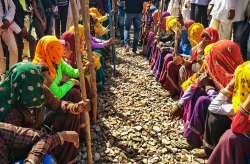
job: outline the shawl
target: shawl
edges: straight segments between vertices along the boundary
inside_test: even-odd
[[[210,76],[213,80],[216,86],[221,89],[225,87],[230,81],[233,78],[234,72],[238,65],[242,64],[243,60],[240,49],[238,45],[232,41],[228,40],[221,40],[214,44],[213,48],[212,49],[205,59],[205,64],[208,72]]]
[[[234,112],[237,112],[240,104],[244,103],[244,102],[247,98],[249,96],[250,90],[250,61],[247,61],[236,68],[234,77],[235,81],[235,84],[232,99],[232,101]]]
[[[172,31],[171,30],[175,32],[179,29],[181,28],[181,24],[178,22],[177,17],[173,16],[168,16],[166,19],[166,32]]]
[[[75,43],[75,34],[72,32],[65,32],[61,35],[60,39],[65,40],[67,46],[68,44],[72,52],[70,59],[70,63],[69,64],[75,68],[77,67],[76,58]]]
[[[6,74],[6,76],[4,80],[0,82],[0,121],[2,121],[6,115],[11,109],[16,107],[17,105],[21,105],[24,109],[35,108],[41,108],[44,102],[43,82],[43,78],[41,74],[41,67],[37,65],[35,65],[29,62],[22,62],[16,64],[12,66]]]
[[[203,43],[205,46],[212,45],[218,41],[219,41],[219,36],[218,31],[214,29],[209,27],[210,28],[206,28],[202,31],[201,35],[201,39]],[[197,49],[199,45],[199,43],[197,46],[193,48],[195,50],[192,53],[192,61],[197,60],[197,56],[199,58],[197,53]]]
[[[193,23],[188,29],[188,37],[190,42],[193,48],[195,46],[200,42],[201,38],[201,34],[204,28],[204,26],[202,24],[198,23]]]
[[[217,42],[218,40],[219,42],[219,34],[217,30],[213,28],[209,27],[207,28],[206,28],[202,31],[201,36],[202,39],[205,38],[206,45]]]
[[[50,75],[52,79],[54,79],[56,75],[56,69],[54,65],[56,64],[56,65],[60,64],[62,57],[64,53],[64,47],[60,41],[54,36],[52,36],[48,35],[43,37],[39,40],[36,48],[35,55],[33,61],[34,64],[45,64],[49,69]]]

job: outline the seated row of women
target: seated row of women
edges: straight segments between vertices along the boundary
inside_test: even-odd
[[[105,76],[103,50],[107,46],[113,43],[111,40],[101,40],[94,37],[95,26],[91,26],[92,35],[91,44],[94,55],[89,59],[84,51],[84,27],[79,24],[81,55],[82,61],[84,64],[84,70],[85,86],[87,94],[87,100],[82,99],[78,80],[80,75],[76,62],[75,38],[74,27],[70,27],[68,31],[62,34],[60,39],[54,36],[44,36],[38,41],[32,62],[26,61],[21,62],[14,65],[6,72],[4,78],[0,83],[0,163],[12,163],[24,158],[24,163],[40,163],[46,154],[50,153],[54,156],[57,163],[76,163],[79,146],[79,142],[84,142],[85,127],[84,112],[88,112],[90,104],[88,100],[93,96],[93,92],[91,84],[90,69],[93,68],[96,72],[97,87],[100,92],[103,88]]]
[[[171,16],[168,12],[163,12],[161,16],[161,29],[156,33],[157,24],[159,17],[158,11],[154,8],[149,6],[144,18],[147,22],[148,27],[146,29],[144,38],[147,43],[147,56],[155,78],[168,91],[168,95],[178,99],[175,105],[170,112],[172,117],[181,116],[184,126],[183,133],[186,140],[193,148],[204,148],[204,152],[206,156],[210,156],[208,162],[212,164],[220,164],[224,163],[228,164],[243,163],[247,163],[250,153],[250,141],[248,136],[249,132],[250,98],[250,62],[243,60],[240,48],[237,44],[230,40],[220,40],[217,30],[212,28],[204,28],[202,24],[191,21],[183,22],[181,15],[178,17]]]

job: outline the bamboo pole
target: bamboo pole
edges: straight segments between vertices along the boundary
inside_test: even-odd
[[[165,2],[166,1],[162,0],[160,2],[158,16],[158,21],[157,26],[158,28],[157,33],[156,37],[157,35],[157,41],[159,41],[161,29],[162,15],[164,7]]]
[[[80,48],[80,41],[78,23],[78,19],[76,15],[77,15],[76,4],[75,0],[70,0],[72,13],[73,17],[75,32],[75,47],[77,54],[77,66],[80,72],[80,84],[82,99],[86,101],[87,97],[85,85],[84,70],[84,66],[82,62]],[[85,135],[87,151],[87,162],[88,164],[92,164],[93,163],[92,150],[91,143],[91,139],[90,122],[89,113],[90,112],[86,111],[82,114],[84,114],[85,126]]]
[[[115,0],[112,0],[112,20],[111,24],[112,22],[111,28],[112,26],[111,32],[111,36],[114,43],[115,40],[115,22],[114,24],[115,20],[115,13],[116,9],[115,11],[116,7]],[[115,47],[113,43],[112,46],[112,56],[113,72],[114,77],[116,73],[116,56]]]
[[[81,0],[81,7],[83,23],[84,27],[85,45],[88,58],[88,60],[91,64],[90,72],[91,74],[91,88],[93,92],[93,94],[91,100],[92,109],[93,113],[93,117],[92,120],[94,124],[96,123],[97,119],[97,96],[96,79],[96,72],[94,66],[95,65],[94,63],[93,54],[91,46],[91,41],[90,28],[90,24],[89,7],[89,0]]]

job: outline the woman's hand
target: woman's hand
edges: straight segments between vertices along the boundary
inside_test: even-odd
[[[228,18],[229,20],[233,20],[235,16],[235,10],[234,9],[230,9],[228,13]]]
[[[78,115],[83,112],[88,110],[89,106],[90,105],[89,100],[84,100],[86,101],[81,101],[77,103],[75,103],[64,101],[61,102],[61,107],[62,111],[67,112],[68,112],[74,115]]]
[[[60,132],[57,132],[58,137],[59,136],[61,143],[62,146],[64,143],[64,142],[68,142],[73,143],[76,148],[79,148],[79,134],[77,132],[73,131],[64,131]]]
[[[80,81],[75,79],[69,79],[73,81],[75,87],[76,86],[80,86]]]

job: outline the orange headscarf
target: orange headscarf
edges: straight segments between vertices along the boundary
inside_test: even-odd
[[[217,87],[221,89],[227,85],[233,77],[235,70],[239,65],[243,63],[243,60],[240,49],[238,45],[232,41],[228,40],[222,40],[215,43],[212,49],[208,55],[205,59],[205,63],[207,68],[207,70],[210,76],[213,80]]]
[[[53,64],[60,64],[62,57],[64,53],[64,47],[60,41],[54,36],[53,36],[47,35],[49,36],[45,36],[40,39],[37,45],[35,53],[35,58],[34,56],[33,63],[36,64],[45,64],[49,69],[50,75],[52,79],[54,79],[56,75],[56,70]]]

